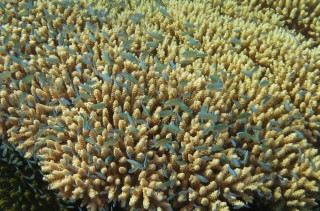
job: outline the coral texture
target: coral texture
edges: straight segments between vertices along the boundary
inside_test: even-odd
[[[62,201],[61,195],[57,194],[57,190],[47,190],[48,183],[43,181],[43,174],[35,159],[30,159],[26,160],[21,153],[16,151],[13,146],[0,140],[0,210],[11,211],[29,210],[32,211],[44,210],[51,211],[66,211],[71,208],[75,210],[80,208],[75,205],[74,201],[68,200],[68,202]]]
[[[320,158],[318,150],[320,135],[320,87],[319,6],[316,1],[276,3],[278,1],[185,1],[181,0],[165,1],[78,1],[23,1],[7,0],[0,4],[1,23],[0,72],[1,93],[0,133],[28,157],[35,156],[41,158],[40,165],[51,188],[56,189],[66,198],[81,199],[84,206],[91,210],[108,209],[108,203],[119,203],[122,207],[132,210],[136,208],[166,210],[225,210],[250,206],[255,200],[276,210],[311,210],[319,196],[320,174]]]

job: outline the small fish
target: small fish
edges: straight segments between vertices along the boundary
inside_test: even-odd
[[[3,80],[9,79],[14,72],[16,72],[16,70],[11,70],[9,71],[5,71],[1,73],[0,74],[0,82],[5,81]]]
[[[255,137],[252,135],[246,132],[238,132],[237,135],[238,136],[241,138],[245,139],[254,140],[255,140]]]
[[[113,82],[112,81],[111,77],[110,76],[106,74],[100,73],[99,76],[105,81],[109,83]]]
[[[180,61],[180,64],[185,65],[190,64],[191,60],[187,59],[184,59]]]
[[[306,139],[303,133],[300,131],[296,129],[294,129],[294,130],[298,136],[302,138],[302,139]]]
[[[19,95],[18,100],[18,107],[20,108],[27,95],[25,92],[23,92]]]
[[[235,172],[237,171],[235,171],[230,167],[228,167],[228,171],[235,177],[238,177],[238,174]]]
[[[220,133],[225,131],[228,130],[229,126],[228,124],[217,124],[219,125],[214,125],[214,131],[216,131]]]
[[[186,58],[193,58],[191,57],[199,58],[203,58],[209,55],[207,53],[199,52],[192,50],[187,50],[182,53],[182,55]]]
[[[211,132],[215,131],[214,130],[214,126],[210,126],[208,127],[203,130],[202,129],[201,135],[204,136],[205,136]]]
[[[148,67],[144,61],[142,60],[140,60],[140,64],[142,68],[142,69],[147,70],[148,68]]]
[[[126,40],[123,45],[123,50],[129,50],[132,46],[132,45],[134,42],[134,40],[129,40],[131,39],[127,40]]]
[[[30,12],[29,10],[22,10],[20,11],[19,11],[17,15],[20,17],[25,16],[27,16],[31,13]]]
[[[122,73],[122,74],[126,79],[135,84],[138,84],[139,86],[139,81],[130,74],[128,73]]]
[[[243,205],[235,205],[234,204],[233,209],[237,209],[235,210],[239,209],[248,208],[248,209],[251,207],[245,204]]]
[[[166,69],[167,67],[167,65],[165,64],[158,64],[160,65],[156,65],[154,68],[155,71],[159,71],[160,72]]]
[[[93,66],[92,62],[87,58],[82,58],[82,61],[88,66]]]
[[[165,102],[164,105],[165,107],[178,106],[180,105],[181,101],[181,99],[179,98],[175,98],[171,99]]]
[[[164,40],[164,38],[160,33],[156,32],[147,32],[152,38],[157,40],[162,41]]]
[[[201,175],[197,174],[195,174],[197,178],[198,178],[200,182],[204,183],[208,183],[210,181],[208,179]]]
[[[169,13],[169,12],[162,8],[159,8],[159,11],[165,16],[169,18],[173,18],[172,17]]]
[[[290,79],[295,77],[296,75],[296,71],[293,71],[286,76]]]
[[[93,97],[92,96],[92,95],[85,93],[82,94],[81,93],[79,97],[87,100]]]
[[[55,49],[53,48],[49,45],[45,43],[43,43],[43,46],[50,52],[51,52]]]
[[[12,59],[12,61],[20,65],[25,68],[28,67],[27,63],[25,62],[21,59],[16,57],[17,56],[11,55],[10,55]]]
[[[135,127],[136,126],[133,118],[131,115],[127,114],[128,120],[131,125]]]
[[[240,102],[235,100],[232,100],[234,104],[235,104],[238,109],[240,109],[242,106]]]
[[[72,104],[68,101],[68,100],[64,98],[60,98],[59,101],[62,105],[68,106]]]
[[[130,18],[132,19],[131,20],[136,24],[140,23],[141,19],[138,17],[134,16]]]
[[[158,147],[163,146],[170,143],[171,144],[172,143],[172,139],[168,138],[164,138],[156,142],[155,147]]]
[[[263,105],[267,104],[268,101],[269,103],[269,101],[272,97],[272,95],[268,94],[267,97],[264,98],[261,103]]]
[[[260,126],[252,126],[250,127],[254,130],[260,131],[264,129]]]
[[[150,52],[151,51],[148,50],[144,51],[144,52],[140,54],[141,58],[141,59],[145,59],[149,54]]]
[[[242,73],[250,78],[253,76],[253,72],[251,71],[241,71],[241,73]]]
[[[254,106],[250,106],[250,110],[255,113],[259,112],[258,111],[258,109]]]
[[[50,64],[55,65],[53,64],[58,64],[60,61],[58,57],[54,56],[49,56],[51,57],[46,58],[46,61]]]
[[[272,169],[270,165],[264,162],[260,161],[258,161],[258,163],[261,167],[267,171],[272,172]]]
[[[172,69],[176,69],[176,66],[173,60],[169,60],[171,61],[169,62]]]
[[[154,60],[156,64],[161,64],[159,58],[156,56],[154,56]]]
[[[65,129],[61,127],[55,126],[50,126],[50,128],[57,132],[62,133],[66,132],[65,131]]]
[[[241,45],[242,44],[240,40],[236,38],[232,38],[234,37],[230,38],[231,42],[232,42],[237,45]]]
[[[141,19],[146,17],[145,16],[145,15],[141,13],[135,13],[132,15]]]
[[[222,146],[214,144],[212,144],[212,147],[211,145],[210,150],[215,152],[220,151],[224,149]]]
[[[262,79],[259,83],[260,88],[261,87],[265,87],[265,86],[269,85],[269,81],[265,79],[263,81]]]
[[[107,179],[106,175],[100,172],[95,172],[96,175],[100,178],[106,180]]]
[[[119,140],[118,138],[114,138],[107,140],[103,145],[103,147],[107,147],[112,146],[117,144]]]
[[[292,111],[293,107],[291,105],[290,106],[288,102],[286,102],[285,101],[284,106],[287,111]]]
[[[185,31],[180,34],[183,36],[188,36],[192,35],[192,33],[188,31]]]
[[[90,80],[86,82],[86,84],[91,86],[92,85],[96,84],[98,81],[96,80]]]
[[[174,111],[170,110],[166,110],[162,111],[159,113],[160,117],[172,116],[174,113]]]
[[[106,104],[103,102],[99,102],[101,103],[92,104],[91,107],[93,109],[102,109],[106,107]]]
[[[126,41],[127,40],[129,36],[127,32],[124,30],[119,30],[117,34],[120,39],[124,41]]]
[[[236,141],[232,139],[231,142],[233,146],[234,147],[238,146],[237,145]]]
[[[179,107],[185,112],[191,114],[193,113],[192,109],[185,104],[185,103],[181,101],[179,104]]]
[[[66,50],[72,55],[77,55],[77,52],[76,51],[72,49],[67,47]]]
[[[82,83],[78,84],[86,91],[92,93],[94,90],[95,89],[90,86],[86,84],[80,84]]]
[[[190,92],[186,92],[181,95],[181,96],[183,99],[186,98],[190,98],[191,97],[191,93]]]
[[[172,187],[174,184],[175,183],[174,180],[169,180],[169,181],[162,183],[156,187],[156,189],[167,188],[168,187]]]
[[[215,82],[213,83],[211,83],[207,84],[205,88],[212,91],[222,91],[223,89],[223,83]]]
[[[257,70],[261,67],[259,66],[254,66],[251,71],[254,73],[258,71]]]
[[[185,25],[183,26],[190,28],[196,28],[197,26],[191,22],[187,22],[183,24]]]
[[[240,161],[236,158],[232,158],[231,161],[236,167],[240,167]]]
[[[243,161],[243,165],[246,166],[249,158],[249,152],[250,151],[246,150]]]
[[[211,159],[207,156],[204,156],[200,158],[205,161],[209,161]]]
[[[123,119],[128,120],[128,114],[126,113],[120,112],[118,115],[119,117]]]
[[[96,14],[94,10],[90,7],[88,9],[88,13],[92,16],[96,16]],[[70,3],[75,4],[73,2]]]
[[[110,40],[110,38],[107,32],[103,31],[102,34],[104,38],[108,41]]]
[[[306,90],[300,90],[299,93],[299,98],[303,98],[308,91]]]
[[[84,57],[88,58],[88,59],[93,57],[93,54],[91,53],[86,53],[85,52]]]
[[[95,144],[96,142],[94,139],[89,137],[90,138],[86,138],[85,140],[86,142],[91,144]]]
[[[139,130],[137,128],[133,127],[129,127],[129,129],[128,127],[129,131],[135,134],[138,134],[139,132]]]
[[[179,127],[171,123],[168,125],[163,125],[163,127],[171,133],[175,134],[176,135],[179,133],[183,132],[182,131]]]
[[[240,114],[237,116],[237,119],[246,119],[250,117],[251,115],[252,114],[248,112],[244,112]]]
[[[292,172],[291,173],[291,174],[293,177],[294,178],[297,180],[299,180],[299,177],[296,173]]]
[[[92,24],[89,22],[86,23],[86,24],[91,32],[91,33],[95,33],[96,31],[96,26]]]
[[[8,45],[8,44],[10,40],[10,36],[9,35],[5,35],[7,36],[4,36],[3,40],[3,44],[4,46]]]
[[[189,80],[184,80],[184,81],[176,87],[179,89],[183,89],[189,82]]]
[[[180,154],[184,152],[186,148],[186,146],[182,146],[179,151]]]
[[[137,168],[143,170],[144,169],[142,165],[138,162],[134,160],[128,159],[127,158],[127,162],[128,162],[135,168]]]
[[[189,36],[189,45],[191,46],[200,47],[201,45],[199,41],[194,39],[193,37]]]
[[[202,151],[207,150],[210,148],[207,146],[197,146],[196,145],[195,150]]]
[[[70,151],[68,152],[72,151],[72,148],[70,146],[64,145],[61,147],[63,151]]]
[[[186,161],[176,160],[176,163],[180,166],[186,165],[188,163]]]
[[[148,161],[147,156],[144,156],[144,158],[143,167],[146,168],[147,167],[147,163]]]
[[[176,195],[177,194],[173,194],[169,195],[169,197],[167,199],[168,202],[172,200]]]
[[[150,112],[146,107],[147,106],[144,106],[143,104],[141,105],[145,114],[150,118],[152,117],[151,113]]]
[[[135,56],[134,54],[130,53],[125,53],[124,52],[120,53],[120,55],[121,57],[130,61],[136,64],[140,63],[139,62],[139,61]]]
[[[146,46],[151,48],[155,48],[159,45],[156,43],[151,41],[147,41],[146,44]]]
[[[148,103],[148,101],[153,97],[146,95],[144,96],[140,99],[141,103]]]

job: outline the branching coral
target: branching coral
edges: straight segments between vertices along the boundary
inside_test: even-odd
[[[276,210],[289,209],[307,210],[315,206],[319,191],[320,167],[320,157],[317,149],[319,140],[320,118],[319,93],[320,63],[318,34],[314,31],[306,37],[293,27],[287,28],[272,11],[255,11],[252,6],[242,6],[236,1],[221,2],[217,1],[159,1],[144,3],[137,1],[123,2],[98,1],[91,4],[81,2],[36,1],[32,3],[12,1],[1,6],[1,41],[3,45],[1,49],[1,128],[5,131],[9,141],[26,152],[26,157],[36,155],[44,159],[39,163],[52,189],[58,189],[65,198],[82,199],[82,204],[91,210],[106,208],[108,203],[119,203],[126,208],[200,210],[226,210],[248,206],[256,199]],[[237,9],[243,7],[253,10],[242,17]],[[256,12],[258,21],[252,21],[250,17]]]
[[[13,211],[26,210],[49,210],[67,210],[71,208],[76,208],[74,202],[68,200],[67,203],[61,200],[61,196],[56,193],[56,190],[47,190],[48,183],[42,180],[43,175],[35,159],[31,159],[27,160],[23,158],[23,155],[15,150],[11,145],[0,140],[0,165],[1,163],[0,172],[0,209],[3,210]],[[74,205],[70,204],[74,203]]]

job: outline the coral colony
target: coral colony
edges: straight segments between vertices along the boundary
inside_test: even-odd
[[[81,206],[91,210],[109,210],[116,206],[129,210],[230,210],[251,207],[267,207],[271,210],[312,210],[318,204],[320,180],[320,157],[318,149],[320,145],[320,4],[317,0],[285,1],[261,0],[254,1],[224,0],[152,0],[113,1],[109,0],[74,1],[54,0],[5,0],[0,2],[0,101],[0,132],[3,142],[1,146],[2,161],[16,168],[34,158],[41,169],[42,179],[65,200],[81,200]],[[22,157],[14,161],[12,145]]]

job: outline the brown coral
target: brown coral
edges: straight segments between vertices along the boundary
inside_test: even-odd
[[[81,198],[90,210],[97,210],[106,206],[110,202],[117,203],[126,208],[200,210],[219,210],[246,206],[256,200],[273,205],[273,209],[309,209],[313,207],[319,191],[320,157],[317,150],[320,126],[319,49],[314,47],[319,35],[315,32],[308,35],[313,38],[308,40],[295,29],[288,29],[272,11],[257,12],[252,5],[233,1],[207,3],[203,1],[165,1],[166,6],[160,1],[141,4],[137,1],[129,3],[99,1],[90,5],[81,1],[77,3],[36,1],[32,4],[26,2],[7,3],[1,6],[2,19],[1,38],[3,45],[1,49],[1,127],[5,129],[9,141],[17,145],[20,150],[26,152],[25,157],[40,156],[43,160],[40,164],[52,188],[56,188],[67,198]],[[236,10],[244,6],[249,12],[243,18]],[[256,12],[260,21],[250,21],[250,16]]]

